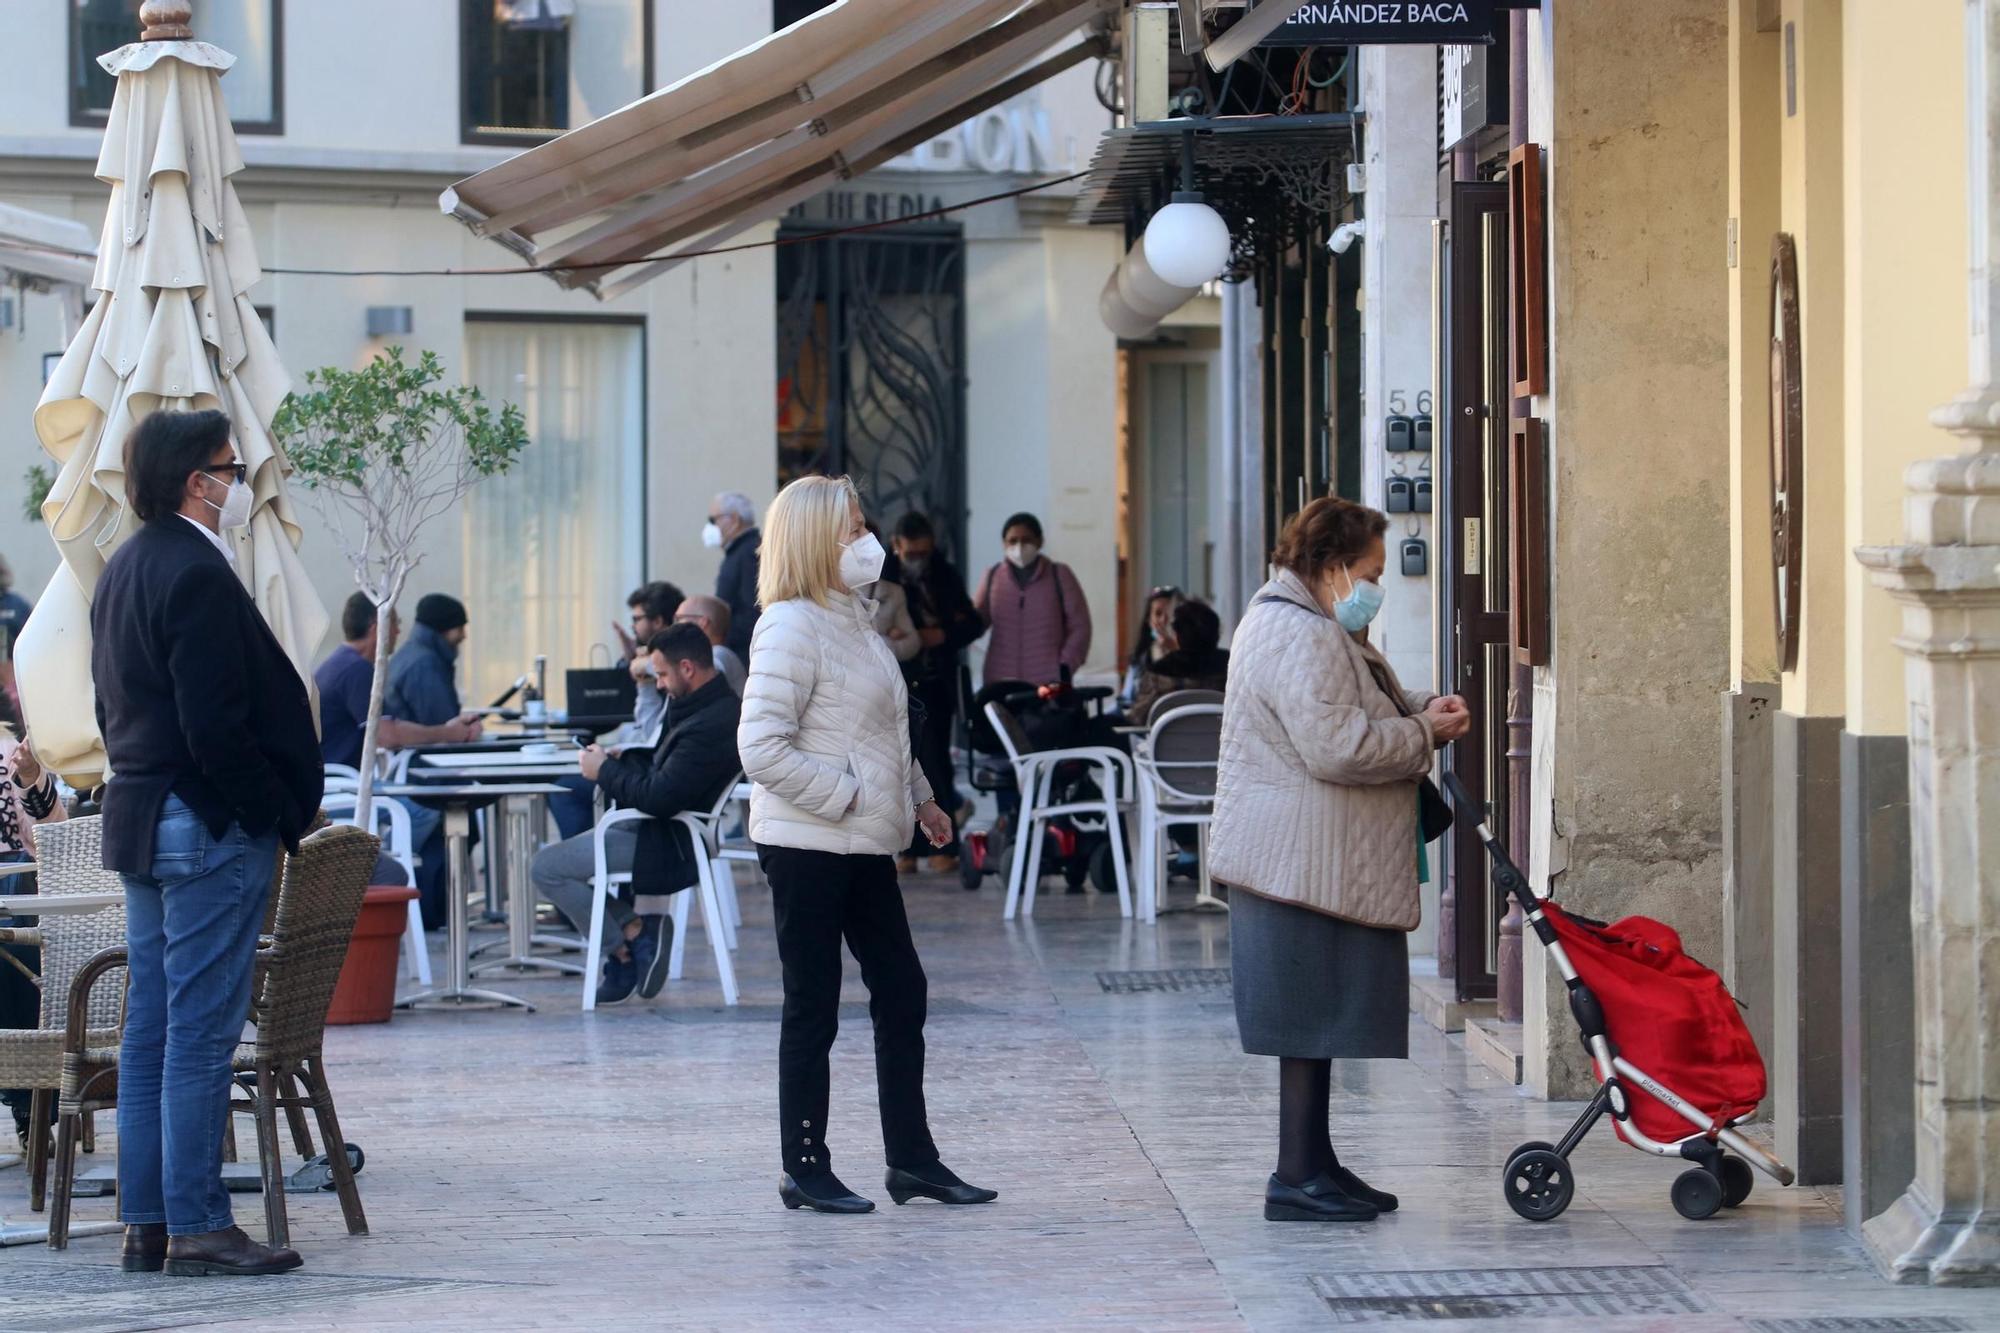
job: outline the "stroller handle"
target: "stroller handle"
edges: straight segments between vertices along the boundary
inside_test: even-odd
[[[1443,775],[1443,782],[1453,804],[1461,814],[1476,821],[1478,835],[1494,864],[1494,886],[1504,895],[1511,895],[1521,904],[1523,911],[1532,913],[1538,903],[1526,877],[1512,861],[1507,851],[1487,823],[1485,803],[1476,799],[1456,773],[1447,769]]]

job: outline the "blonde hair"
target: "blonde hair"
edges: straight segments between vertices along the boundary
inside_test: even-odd
[[[842,541],[851,521],[851,508],[859,503],[857,490],[847,477],[806,476],[793,481],[782,490],[766,511],[760,557],[757,600],[762,608],[801,597],[826,606],[829,592],[844,587],[838,573]]]

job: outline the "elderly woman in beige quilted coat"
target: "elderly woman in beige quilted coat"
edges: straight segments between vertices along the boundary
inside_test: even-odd
[[[1288,524],[1273,555],[1274,577],[1253,599],[1232,641],[1211,841],[1212,876],[1231,888],[1231,949],[1235,1004],[1244,1050],[1280,1058],[1280,1155],[1266,1189],[1265,1216],[1271,1220],[1366,1221],[1397,1207],[1395,1195],[1372,1188],[1339,1162],[1327,1125],[1332,1059],[1407,1058],[1407,932],[1419,924],[1417,784],[1430,771],[1434,749],[1464,734],[1470,722],[1462,699],[1404,690],[1384,657],[1368,642],[1367,627],[1381,605],[1386,518],[1374,509],[1329,497],[1309,505]]]
[[[829,1053],[837,1030],[844,938],[870,992],[888,1192],[898,1205],[917,1195],[956,1205],[989,1202],[996,1193],[966,1184],[941,1164],[927,1122],[923,1083],[927,983],[901,899],[895,861],[919,827],[935,846],[951,840],[953,829],[912,754],[904,677],[889,644],[874,626],[875,604],[860,591],[879,581],[887,554],[865,526],[856,492],[845,478],[806,477],[787,485],[766,513],[759,573],[759,615],[752,639],[737,740],[744,771],[752,783],[749,828],[772,892],[785,995],[779,1046],[779,1104],[784,1168],[779,1194],[786,1207],[850,1214],[874,1208],[835,1177],[825,1132],[830,1093]]]

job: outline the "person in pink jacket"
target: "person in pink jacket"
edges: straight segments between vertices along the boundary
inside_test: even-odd
[[[1092,629],[1088,605],[1073,570],[1042,555],[1043,529],[1036,515],[1021,512],[1010,517],[1003,526],[1004,561],[991,566],[980,581],[973,601],[991,631],[984,668],[984,682],[1019,681],[1035,685],[1061,683],[1080,669],[1089,654]]]

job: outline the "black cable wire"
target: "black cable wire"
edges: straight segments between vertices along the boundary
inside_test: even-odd
[[[640,255],[590,263],[561,263],[493,268],[395,269],[342,269],[271,267],[260,270],[266,275],[330,277],[503,277],[578,272],[608,273],[626,267],[668,260],[687,260],[790,245],[826,237],[870,232],[945,216],[971,208],[1039,192],[1086,177],[1090,172],[1079,171],[1022,187],[899,217],[835,228],[816,228],[800,234],[693,251]],[[97,254],[24,241],[12,243],[19,249],[70,258],[96,261]]]

